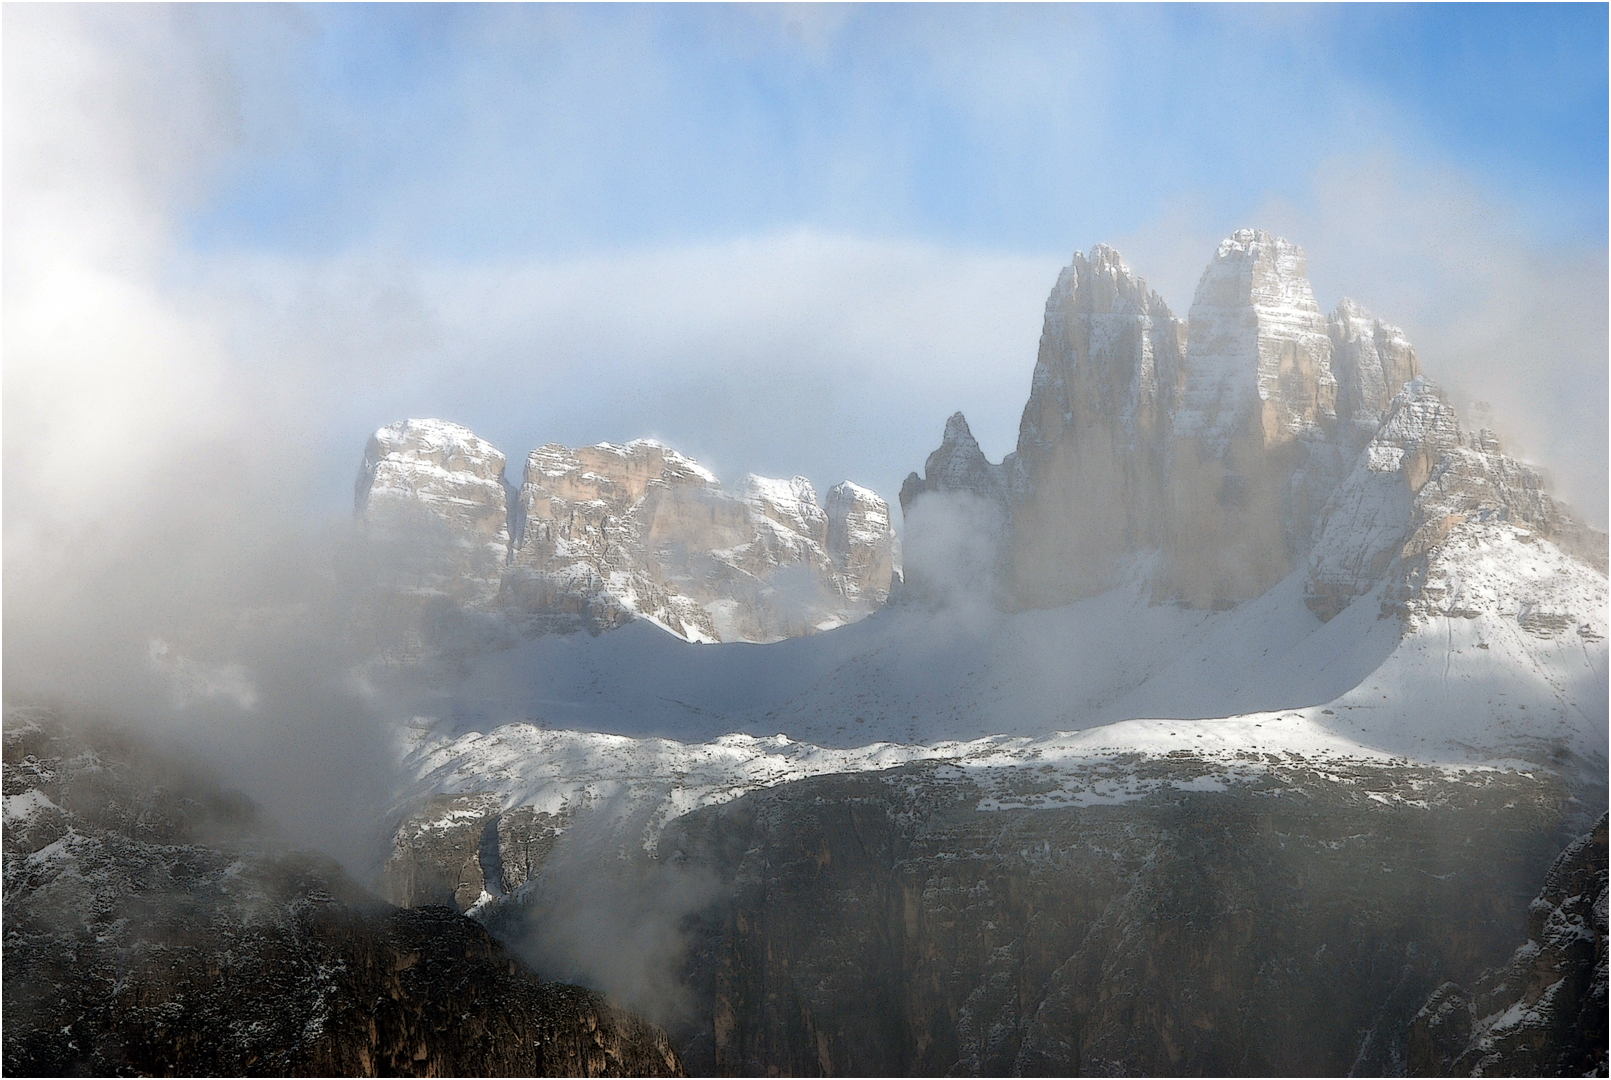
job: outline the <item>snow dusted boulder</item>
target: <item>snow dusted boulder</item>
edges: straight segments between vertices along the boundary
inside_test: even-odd
[[[505,456],[465,427],[438,419],[409,419],[380,428],[369,440],[356,486],[356,508],[371,538],[386,544],[395,556],[392,569],[401,575],[405,588],[476,604],[487,604],[496,597],[509,547],[508,500],[504,478]]]

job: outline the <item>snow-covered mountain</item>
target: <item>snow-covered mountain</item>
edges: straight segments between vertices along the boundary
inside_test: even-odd
[[[861,618],[886,600],[894,571],[894,537],[887,505],[876,493],[847,481],[831,489],[824,508],[806,477],[779,480],[750,475],[739,493],[728,493],[711,472],[668,447],[650,440],[577,448],[548,444],[530,452],[518,490],[504,479],[505,456],[464,427],[439,420],[409,420],[383,427],[370,439],[357,487],[357,505],[371,536],[387,553],[388,584],[500,616],[527,634],[587,628],[595,633],[640,617],[688,641],[772,641],[829,629]]]
[[[1466,431],[1400,331],[1344,300],[1328,319],[1314,301],[1300,248],[1262,232],[1240,231],[1219,246],[1182,321],[1106,245],[1075,257],[1053,288],[1016,452],[998,465],[985,458],[960,412],[947,421],[943,443],[901,491],[907,526],[905,599],[835,632],[765,645],[694,646],[641,624],[598,636],[541,636],[473,656],[449,674],[426,666],[375,673],[370,689],[392,712],[420,716],[407,740],[413,793],[485,791],[499,804],[539,803],[558,816],[612,792],[637,791],[665,813],[803,774],[937,757],[1041,762],[1053,744],[1146,755],[1302,737],[1281,751],[1453,763],[1530,760],[1602,786],[1606,754],[1608,598],[1604,536],[1580,525],[1550,497],[1538,472],[1505,454],[1492,431]],[[534,451],[521,498],[525,544],[555,544],[556,506],[638,505],[628,537],[665,534],[692,503],[746,514],[770,565],[853,565],[834,543],[835,495],[825,516],[801,486],[755,480],[741,499],[712,495],[712,483],[663,449],[593,448],[589,461],[659,454],[636,474],[668,478],[656,499],[577,488],[582,451]],[[886,525],[868,498],[864,545],[883,581]],[[735,550],[707,515],[698,538],[731,567]],[[716,607],[698,583],[676,578],[679,594]],[[967,580],[966,558],[977,556],[987,588]],[[504,589],[523,572],[518,538]],[[542,547],[536,559],[552,576],[557,558]],[[526,765],[510,746],[535,746]]]

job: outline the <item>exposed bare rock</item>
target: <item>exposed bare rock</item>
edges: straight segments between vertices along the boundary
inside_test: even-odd
[[[1267,446],[1301,436],[1322,437],[1336,415],[1337,382],[1331,370],[1331,340],[1307,279],[1305,254],[1296,245],[1258,230],[1243,229],[1222,242],[1200,280],[1189,317],[1186,384],[1175,426],[1175,437],[1199,439],[1210,452],[1222,450],[1242,435],[1254,432]]]
[[[372,537],[387,545],[392,571],[404,587],[477,605],[489,604],[497,595],[509,544],[509,511],[504,472],[506,460],[502,453],[464,427],[441,420],[409,419],[380,428],[369,440],[356,488],[356,506]]]
[[[410,420],[381,429],[372,440],[359,483],[358,509],[383,550],[385,581],[394,588],[500,616],[525,633],[609,629],[642,617],[690,641],[770,641],[814,632],[860,618],[887,599],[893,571],[893,535],[886,504],[870,491],[850,485],[840,488],[837,532],[806,477],[779,480],[750,475],[738,495],[728,493],[709,471],[668,447],[648,440],[577,448],[548,444],[529,454],[517,498],[505,498],[504,455],[462,427],[437,420]]]
[[[1565,790],[1553,776],[1491,771],[1461,775],[1426,767],[1276,763],[1262,782],[1203,783],[1203,763],[1184,750],[1165,758],[1110,762],[1114,771],[1163,783],[1153,796],[1119,805],[1053,806],[1038,768],[975,771],[937,763],[870,774],[826,776],[756,792],[672,821],[659,843],[660,859],[722,881],[728,897],[700,920],[687,979],[699,996],[697,1018],[678,1030],[692,1071],[724,1075],[1388,1075],[1403,1070],[1410,1022],[1428,992],[1443,980],[1467,978],[1504,956],[1527,917],[1532,884],[1557,848]]]
[[[613,625],[634,616],[647,618],[688,639],[769,641],[813,632],[863,616],[888,595],[888,570],[879,570],[876,548],[892,543],[886,506],[868,491],[859,527],[866,533],[882,506],[883,536],[854,539],[865,581],[853,580],[847,570],[853,551],[829,552],[830,520],[806,477],[778,480],[751,475],[738,496],[729,495],[711,473],[665,446],[642,440],[621,447],[604,444],[572,451],[555,445],[541,448],[530,455],[522,488],[523,529],[514,549],[505,591],[506,605],[543,623],[557,614],[585,616],[594,628]]]
[[[1353,455],[1330,441],[1336,424],[1336,380],[1331,370],[1331,340],[1307,279],[1305,256],[1295,244],[1256,230],[1240,230],[1222,242],[1200,280],[1189,317],[1186,387],[1172,426],[1170,538],[1157,587],[1158,594],[1199,607],[1220,607],[1256,597],[1290,572],[1309,545],[1314,518]]]
[[[1543,888],[1528,910],[1527,941],[1515,951],[1508,965],[1484,973],[1473,993],[1450,981],[1437,988],[1414,1019],[1409,1040],[1408,1074],[1427,1076],[1607,1076],[1607,822],[1603,815],[1593,831],[1569,844],[1550,868]]]
[[[124,735],[70,730],[44,709],[7,709],[4,742],[4,1069],[8,1075],[562,1075],[681,1075],[681,1064],[664,1033],[588,990],[543,982],[473,921],[441,906],[399,911],[367,895],[327,858],[283,850],[263,838],[250,802]]]
[[[1185,384],[1185,323],[1173,316],[1160,296],[1133,275],[1114,249],[1100,244],[1087,256],[1077,252],[1049,296],[1030,395],[1021,420],[1017,456],[1024,491],[1013,507],[1012,574],[1026,594],[1019,601],[1047,606],[1099,592],[1113,584],[1118,563],[1137,550],[1161,545],[1168,533],[1168,433]]]
[[[985,459],[958,413],[948,424],[942,445],[902,489],[910,552],[921,554],[950,521],[909,516],[924,493],[966,492],[994,507],[1001,552],[987,559],[998,582],[989,594],[1015,607],[1054,606],[1105,592],[1140,563],[1146,566],[1153,598],[1196,608],[1224,609],[1254,598],[1306,565],[1308,606],[1326,620],[1392,575],[1388,608],[1413,620],[1488,608],[1526,609],[1535,625],[1566,625],[1561,590],[1591,604],[1606,565],[1606,536],[1575,521],[1550,499],[1539,473],[1503,454],[1492,432],[1462,433],[1449,404],[1419,374],[1419,360],[1403,333],[1347,299],[1322,318],[1298,246],[1257,230],[1240,230],[1221,243],[1198,285],[1189,319],[1183,325],[1106,245],[1074,257],[1048,298],[1040,349],[1016,451],[997,466]],[[1493,590],[1491,574],[1469,572],[1483,545],[1520,545],[1505,572],[1529,566],[1548,579],[1562,554],[1555,583]]]
[[[1323,510],[1321,529],[1309,557],[1305,601],[1322,619],[1330,619],[1351,602],[1385,582],[1384,610],[1403,616],[1410,628],[1440,617],[1512,620],[1533,635],[1596,634],[1607,596],[1604,575],[1571,551],[1587,532],[1551,500],[1538,473],[1504,454],[1492,431],[1462,432],[1453,408],[1430,380],[1418,375],[1394,397],[1385,421]]]
[[[385,899],[402,907],[442,905],[464,912],[515,892],[536,874],[552,852],[563,823],[553,815],[526,806],[504,812],[501,799],[489,791],[463,795],[434,795],[415,806],[393,832],[392,851],[382,868],[381,889]]]
[[[1327,319],[1327,330],[1332,342],[1332,369],[1338,383],[1337,416],[1342,420],[1373,429],[1385,418],[1389,405],[1400,389],[1421,372],[1416,354],[1400,329],[1374,318],[1360,305],[1345,298]]]
[[[1372,590],[1401,555],[1412,533],[1418,494],[1437,465],[1460,446],[1462,437],[1453,408],[1430,381],[1418,377],[1394,398],[1385,421],[1357,459],[1351,474],[1334,492],[1322,512],[1317,538],[1309,556],[1305,602],[1323,619],[1330,619],[1357,596]]]
[[[903,584],[907,598],[923,597],[926,603],[947,605],[962,597],[987,596],[993,605],[1003,599],[1004,586],[1010,579],[1010,541],[1015,490],[1022,490],[1022,478],[1015,455],[1010,455],[999,465],[990,463],[975,440],[961,411],[948,418],[941,446],[927,457],[924,476],[912,472],[903,484],[900,498],[911,543],[904,547]]]
[[[904,511],[923,492],[967,493],[1001,507],[1006,514],[1011,504],[1015,460],[1010,458],[999,465],[990,463],[972,434],[964,415],[959,411],[947,419],[941,445],[926,458],[924,474],[910,473],[903,485],[899,498]]]
[[[891,523],[888,504],[869,489],[846,481],[829,490],[826,505],[827,526],[826,549],[841,579],[847,600],[878,605],[888,599],[895,571],[895,534]]]

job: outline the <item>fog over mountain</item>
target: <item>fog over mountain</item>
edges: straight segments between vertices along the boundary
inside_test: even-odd
[[[1603,10],[1087,10],[8,7],[4,19],[5,1070],[313,1073],[1603,1073],[1608,689],[1605,59]]]

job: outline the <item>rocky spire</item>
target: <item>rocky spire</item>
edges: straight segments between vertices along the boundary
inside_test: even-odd
[[[1306,275],[1306,259],[1300,247],[1263,231],[1243,229],[1222,242],[1200,280],[1189,315],[1186,389],[1174,426],[1177,437],[1196,437],[1218,452],[1243,431],[1253,431],[1267,444],[1322,436],[1336,417],[1337,382],[1331,370],[1331,340]]]
[[[940,446],[926,458],[924,476],[910,473],[901,489],[900,500],[904,512],[916,497],[926,491],[967,492],[1005,508],[1009,497],[1008,473],[1004,466],[990,463],[974,437],[962,412],[958,411],[948,418]]]
[[[1332,345],[1332,368],[1338,382],[1337,411],[1338,418],[1372,429],[1381,422],[1391,401],[1404,385],[1421,373],[1416,355],[1401,329],[1374,318],[1361,305],[1346,297],[1327,319],[1327,329]]]

